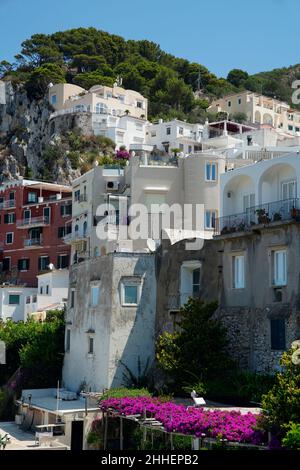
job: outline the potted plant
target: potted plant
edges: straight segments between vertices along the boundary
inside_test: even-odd
[[[273,217],[273,221],[280,221],[282,218],[281,214],[277,212],[275,213],[274,213]]]
[[[265,224],[270,222],[270,220],[267,213],[265,209],[257,209],[256,212],[258,219],[258,223],[261,224]]]

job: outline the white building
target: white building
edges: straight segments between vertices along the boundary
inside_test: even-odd
[[[0,319],[5,322],[8,320],[11,320],[15,322],[22,321],[26,321],[29,314],[36,310],[37,306],[37,288],[33,288],[16,285],[9,285],[5,284],[0,285]]]
[[[42,273],[37,276],[38,280],[37,311],[39,312],[53,309],[62,308],[67,301],[68,297],[69,279],[69,269],[59,269],[57,270],[52,270]]]
[[[128,373],[126,366],[136,377],[144,372],[154,359],[154,340],[156,295],[154,254],[111,253],[106,256],[84,261],[71,267],[69,300],[66,315],[65,354],[63,373],[63,383],[66,388],[76,392],[82,390],[100,391],[104,388],[117,387],[125,384],[124,374]]]
[[[146,128],[146,139],[145,143],[154,147],[154,149],[165,152],[169,154],[172,153],[172,149],[179,149],[179,151],[185,154],[189,154],[202,150],[201,141],[203,130],[203,125],[199,124],[193,124],[175,119],[171,121],[165,122],[161,119],[157,122],[148,124]]]
[[[279,131],[282,131],[290,134],[299,135],[300,131],[300,114],[299,110],[291,109],[288,103],[249,91],[243,91],[245,92],[234,93],[213,101],[209,108],[210,112],[225,112],[229,115],[233,116],[237,113],[241,113],[245,114],[249,123],[264,124],[269,124]]]
[[[243,230],[260,223],[266,223],[275,222],[281,220],[291,220],[294,215],[294,210],[297,210],[299,205],[300,176],[299,151],[282,156],[267,160],[262,161],[225,173],[221,176],[220,203],[220,213],[221,217],[217,228],[219,233],[225,233]]]

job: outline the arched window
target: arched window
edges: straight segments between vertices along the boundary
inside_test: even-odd
[[[87,230],[87,221],[85,221],[83,225],[83,235],[86,236]]]

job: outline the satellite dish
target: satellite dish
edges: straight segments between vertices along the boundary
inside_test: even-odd
[[[52,263],[51,262],[48,266],[49,270],[53,271],[55,268],[54,264]]]
[[[156,243],[153,239],[149,238],[148,240],[147,238],[147,245],[148,249],[152,252],[155,252],[156,251],[156,247],[157,247]]]

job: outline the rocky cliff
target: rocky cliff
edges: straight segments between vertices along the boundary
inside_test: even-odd
[[[30,101],[26,93],[22,87],[13,87],[10,82],[2,82],[2,92],[0,98],[0,176],[2,180],[15,178],[21,176],[43,179],[45,175],[45,169],[50,163],[43,157],[46,149],[57,144],[63,131],[77,127],[76,117],[70,115],[50,120],[51,109],[46,96],[40,101]],[[52,162],[51,169],[51,177],[52,181],[67,182],[79,175],[78,170],[72,168],[69,160],[65,154],[62,162]]]

